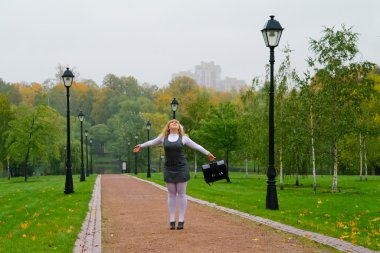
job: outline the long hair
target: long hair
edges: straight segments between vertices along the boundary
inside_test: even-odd
[[[164,137],[164,138],[168,136],[170,132],[169,126],[171,124],[169,123],[176,122],[179,124],[179,129],[178,131],[180,136],[184,136],[185,135],[185,131],[183,127],[178,120],[174,119],[172,119],[167,122],[160,135]]]

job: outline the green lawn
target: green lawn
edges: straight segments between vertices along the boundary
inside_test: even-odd
[[[85,182],[79,182],[78,174],[73,176],[75,194],[64,195],[65,176],[50,176],[32,177],[28,178],[28,182],[23,182],[24,178],[13,178],[9,181],[4,178],[0,178],[0,252],[39,252],[72,252],[76,238],[81,228],[83,222],[88,211],[88,204],[91,198],[96,175],[92,175],[87,178]]]
[[[277,188],[279,211],[265,210],[266,188],[266,176],[259,176],[251,174],[247,177],[242,173],[236,173],[229,173],[232,183],[228,184],[225,180],[217,182],[210,186],[205,183],[200,172],[195,179],[193,173],[187,189],[188,195],[234,209],[273,220],[299,228],[327,235],[375,250],[380,250],[380,176],[370,176],[367,181],[359,181],[359,176],[339,176],[338,181],[339,193],[330,193],[332,176],[317,176],[317,194],[313,194],[312,177],[300,177],[300,186],[295,188],[295,177],[285,177],[285,189],[281,191]],[[164,185],[161,173],[153,173],[151,180],[160,184]],[[146,179],[146,174],[140,173],[139,177]]]

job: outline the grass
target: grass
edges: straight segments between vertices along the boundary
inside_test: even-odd
[[[317,176],[317,194],[313,193],[312,176],[300,177],[300,187],[295,187],[295,177],[289,176],[284,179],[285,186],[284,190],[277,189],[279,211],[268,210],[265,208],[266,190],[266,176],[258,176],[250,173],[247,178],[244,173],[230,173],[231,183],[224,181],[219,181],[210,186],[205,183],[201,172],[196,179],[193,173],[187,189],[188,195],[234,209],[273,220],[299,228],[338,238],[374,250],[380,250],[380,176],[370,176],[367,181],[360,181],[358,176],[339,176],[338,181],[339,192],[331,193],[332,176]],[[153,173],[151,180],[164,186],[161,173]],[[139,177],[147,179],[145,174],[139,173]]]
[[[9,181],[4,178],[0,178],[0,252],[72,252],[77,236],[81,229],[82,224],[88,211],[88,204],[91,198],[96,175],[89,176],[85,182],[79,182],[79,177],[73,176],[75,193],[68,195],[64,194],[65,176],[56,176],[32,177],[28,178],[28,182],[23,182],[24,178],[13,178]]]

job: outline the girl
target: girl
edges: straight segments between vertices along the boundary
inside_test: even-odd
[[[171,230],[175,229],[175,216],[176,202],[178,199],[179,211],[179,216],[177,228],[179,230],[184,229],[184,221],[187,204],[187,199],[186,192],[187,182],[190,178],[189,167],[187,164],[183,148],[185,145],[206,155],[207,155],[210,161],[215,160],[215,157],[207,150],[193,141],[186,135],[182,126],[178,120],[173,119],[168,122],[159,136],[152,140],[135,146],[132,152],[138,152],[143,148],[163,144],[165,151],[164,182],[166,182],[168,193],[168,204],[170,216],[170,228]]]

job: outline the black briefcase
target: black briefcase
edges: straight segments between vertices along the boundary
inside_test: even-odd
[[[226,166],[224,160],[219,160],[221,161],[215,161],[208,164],[202,165],[202,169],[204,177],[206,183],[210,185],[210,183],[220,180],[225,179],[229,182],[230,182],[229,176],[228,175],[228,171]]]

